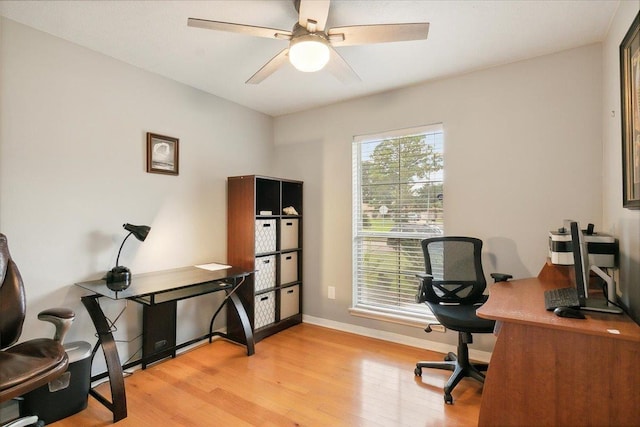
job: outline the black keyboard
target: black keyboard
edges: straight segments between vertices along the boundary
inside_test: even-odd
[[[579,299],[575,288],[558,288],[544,291],[545,307],[548,310],[553,310],[558,307],[571,307],[576,308],[580,307]]]

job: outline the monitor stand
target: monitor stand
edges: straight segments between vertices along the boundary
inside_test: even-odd
[[[616,314],[622,314],[623,310],[613,305],[609,304],[606,300],[602,299],[587,298],[585,301],[585,305],[580,307],[581,310],[589,311],[602,312]]]
[[[617,314],[622,314],[624,310],[610,303],[604,299],[586,298],[584,306],[579,307],[581,310],[601,312]],[[615,297],[616,293],[615,287],[615,283],[612,277],[610,276],[597,266],[591,266],[590,270],[594,272],[605,281],[607,288],[607,294],[608,298],[612,296]]]

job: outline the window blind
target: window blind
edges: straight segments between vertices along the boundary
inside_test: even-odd
[[[381,134],[355,137],[353,143],[353,258],[354,286],[353,307],[393,315],[424,317],[430,313],[425,304],[416,304],[414,300],[418,284],[415,274],[424,271],[424,260],[420,243],[422,239],[443,234],[444,215],[443,204],[443,125],[433,125],[394,131]]]

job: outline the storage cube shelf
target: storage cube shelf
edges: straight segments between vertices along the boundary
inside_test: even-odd
[[[281,295],[280,318],[283,319],[293,316],[299,313],[299,285],[283,288],[280,291]]]
[[[246,307],[254,332],[256,342],[302,321],[302,219],[303,215],[302,182],[254,175],[228,177],[228,215],[228,264],[255,271],[237,292]],[[227,310],[227,333],[234,339],[243,340],[242,325],[233,310]]]
[[[298,236],[299,224],[299,220],[292,218],[283,218],[280,223],[280,250],[294,249],[299,248],[299,240]]]
[[[257,257],[255,263],[255,271],[254,275],[255,279],[255,291],[257,292],[276,287],[276,258],[275,254],[270,256]]]
[[[257,329],[275,322],[275,291],[269,292],[254,296],[255,320],[254,328]]]
[[[255,254],[257,255],[276,251],[277,234],[276,233],[276,219],[271,219],[267,220],[263,219],[259,219],[255,221]]]
[[[297,252],[288,252],[280,254],[280,284],[287,284],[298,281],[298,261]]]

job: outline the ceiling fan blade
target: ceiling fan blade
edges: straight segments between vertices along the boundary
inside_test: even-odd
[[[281,51],[263,66],[252,76],[244,83],[248,84],[258,84],[268,77],[288,62],[288,53],[289,49],[287,47]]]
[[[339,80],[344,83],[351,83],[360,82],[361,80],[357,74],[352,68],[336,50],[330,47],[330,57],[329,61],[325,67],[331,74]]]
[[[429,23],[407,23],[405,24],[381,24],[354,26],[332,28],[327,32],[329,40],[332,46],[345,46],[366,44],[418,40],[426,39],[428,35]]]
[[[298,10],[299,12],[299,25],[307,29],[312,32],[319,31],[324,31],[328,15],[330,4],[330,0],[299,0]],[[315,21],[315,30],[308,29],[308,20]]]
[[[283,30],[239,24],[193,18],[188,18],[188,26],[193,27],[207,29],[230,32],[239,33],[255,36],[269,38],[275,38],[289,40],[291,37],[291,32],[287,30]]]

